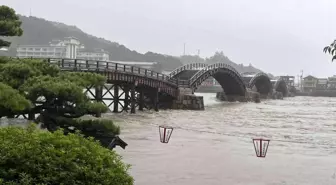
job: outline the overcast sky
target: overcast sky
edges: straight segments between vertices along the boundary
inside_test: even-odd
[[[322,52],[323,47],[331,43],[336,37],[336,0],[94,0],[1,0],[2,3],[13,8],[20,14],[29,15],[31,9],[32,15],[50,20],[57,21],[76,26],[90,34],[123,44],[127,47],[142,53],[151,51],[179,56],[183,53],[183,43],[186,43],[186,54],[196,54],[198,48],[202,57],[209,57],[216,51],[221,51],[236,63],[251,64],[265,71],[278,75],[298,75],[303,68],[304,75],[310,74],[322,77],[336,74],[336,63],[330,63],[330,57]]]

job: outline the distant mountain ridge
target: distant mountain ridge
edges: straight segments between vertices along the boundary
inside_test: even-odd
[[[57,22],[49,21],[44,19],[31,16],[29,17],[20,15],[24,32],[22,36],[11,38],[12,44],[8,54],[12,56],[16,56],[16,47],[19,45],[38,45],[47,44],[54,39],[62,39],[65,37],[77,37],[83,45],[88,49],[102,48],[110,54],[110,60],[117,61],[128,61],[151,62],[159,62],[163,70],[170,71],[186,63],[190,56],[184,56],[178,57],[161,54],[152,52],[148,52],[144,54],[138,53],[137,51],[128,49],[124,45],[91,35],[84,32],[75,26],[72,26]],[[209,63],[220,62],[224,62],[229,64],[236,68],[240,72],[259,72],[260,70],[251,66],[243,66],[235,63],[230,60],[221,52],[216,52],[214,56],[205,59],[193,56],[191,56],[198,60],[190,60],[194,62],[205,62]]]

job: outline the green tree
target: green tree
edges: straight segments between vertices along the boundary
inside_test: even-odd
[[[101,102],[92,101],[82,90],[91,85],[97,86],[101,86],[106,82],[106,77],[93,73],[71,72],[62,72],[56,65],[52,65],[43,60],[27,59],[16,59],[3,57],[0,61],[0,117],[13,117],[20,114],[41,115],[34,121],[42,123],[42,127],[47,129],[53,132],[60,128],[64,129],[65,133],[70,133],[79,130],[87,137],[94,137],[99,140],[106,147],[115,147],[110,142],[119,134],[119,127],[115,126],[111,120],[84,120],[80,117],[87,115],[95,115],[106,112],[109,109]]]
[[[22,28],[21,30],[21,26],[22,22],[18,19],[20,18],[15,14],[15,12],[13,9],[3,5],[1,6],[0,7],[0,35],[1,37],[14,36],[21,36],[23,32]],[[8,47],[10,46],[10,42],[0,39],[0,48],[4,47]]]
[[[87,184],[116,185],[133,185],[133,179],[128,173],[129,165],[125,165],[121,160],[121,156],[114,152],[100,146],[100,144],[91,138],[85,139],[77,133],[65,136],[61,130],[59,130],[53,133],[44,131],[37,129],[35,125],[30,125],[27,129],[19,127],[6,127],[0,128],[0,136],[1,140],[0,145],[0,184],[7,185],[17,185],[60,184],[83,185]]]
[[[46,132],[31,127],[27,129],[12,127],[0,128],[0,175],[0,184],[23,184],[27,185],[36,184],[133,184],[133,178],[127,174],[128,167],[120,161],[120,156],[109,150],[119,143],[123,148],[127,144],[118,138],[121,129],[110,120],[92,119],[80,119],[85,115],[96,115],[107,111],[109,109],[101,102],[91,101],[82,90],[89,86],[101,87],[106,81],[106,77],[93,73],[63,72],[56,66],[42,60],[26,59],[16,59],[5,57],[0,57],[0,117],[7,117],[12,118],[16,115],[29,114],[29,118],[41,124],[42,128],[47,128],[50,132]],[[17,29],[21,23],[16,19],[14,10],[1,5],[0,12],[0,31],[7,36],[21,35],[23,30]],[[2,41],[3,45],[8,46],[8,42]],[[38,119],[33,118],[35,114],[39,114]]]
[[[330,54],[332,57],[332,61],[336,59],[336,40],[335,40],[328,46],[324,47],[323,51],[326,53]]]

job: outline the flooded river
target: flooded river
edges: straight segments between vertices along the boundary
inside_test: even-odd
[[[296,184],[309,185],[336,185],[336,98],[325,98],[299,97],[265,101],[259,104],[251,103],[223,103],[215,101],[215,94],[200,94],[204,96],[206,107],[205,111],[186,111],[174,110],[155,112],[138,112],[134,115],[127,114],[105,115],[118,121],[122,128],[121,136],[129,145],[126,150],[116,149],[124,158],[126,162],[132,165],[131,174],[135,177],[135,185],[222,185],[226,184],[263,185],[292,185]],[[253,147],[252,138],[259,137],[271,139],[266,158],[257,158]],[[158,125],[165,124],[175,127],[169,144],[160,144]]]

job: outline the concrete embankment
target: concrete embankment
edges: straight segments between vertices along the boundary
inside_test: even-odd
[[[193,94],[191,89],[189,88],[180,88],[179,87],[177,99],[173,100],[172,109],[176,109],[193,110],[204,110],[204,103],[203,96],[197,96]]]
[[[233,102],[237,101],[241,102],[245,102],[252,101],[258,103],[260,102],[260,94],[258,92],[248,91],[247,91],[245,96],[230,95],[226,95],[225,92],[220,92],[216,93],[216,98],[221,101],[226,101]]]

